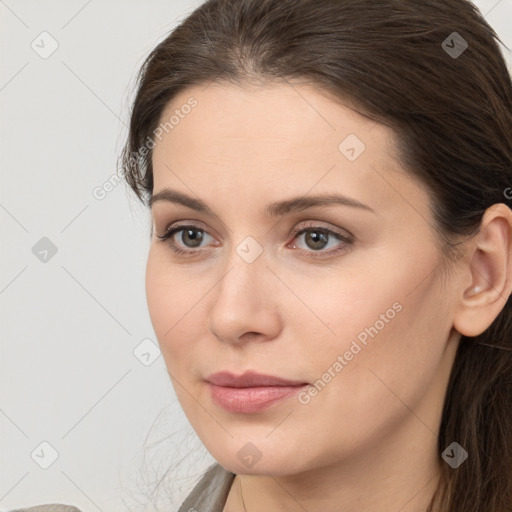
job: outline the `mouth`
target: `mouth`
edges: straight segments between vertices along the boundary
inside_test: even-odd
[[[293,396],[309,385],[303,381],[283,379],[279,377],[249,371],[239,377],[229,372],[220,372],[209,376],[206,380],[212,400],[218,405],[229,412],[243,414],[250,414],[262,411],[277,403]]]

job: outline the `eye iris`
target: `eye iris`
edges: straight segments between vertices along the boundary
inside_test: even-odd
[[[327,233],[319,231],[310,231],[306,232],[306,236],[305,240],[309,247],[313,249],[322,249],[328,242],[328,237]],[[309,243],[311,241],[313,242],[313,246],[310,246]],[[316,245],[320,242],[320,246]]]
[[[194,229],[184,229],[182,232],[182,242],[189,246],[194,247],[195,247],[199,246],[202,241],[204,237],[204,235],[200,230]],[[189,237],[192,241],[191,245],[188,244],[185,238],[185,237]],[[193,236],[195,235],[189,236],[192,234],[190,233],[195,233],[199,235]]]

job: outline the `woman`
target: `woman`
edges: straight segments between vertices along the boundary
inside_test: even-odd
[[[146,274],[147,300],[152,323],[180,404],[201,441],[216,460],[178,510],[227,512],[294,511],[508,512],[512,511],[512,281],[510,188],[512,184],[512,86],[496,35],[475,7],[465,0],[207,0],[151,52],[142,68],[121,167],[131,188],[150,208],[153,225]]]

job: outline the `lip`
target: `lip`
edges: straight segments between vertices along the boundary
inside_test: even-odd
[[[219,406],[232,413],[247,414],[257,413],[266,409],[280,401],[293,396],[309,384],[302,381],[292,381],[269,375],[248,371],[239,377],[229,372],[219,372],[209,376],[206,380],[209,388],[212,400]]]
[[[265,374],[261,374],[253,371],[247,371],[241,375],[238,376],[228,371],[222,371],[213,374],[206,378],[205,380],[212,384],[219,386],[235,388],[261,387],[264,386],[297,386],[307,384],[305,381],[283,379],[279,377]]]

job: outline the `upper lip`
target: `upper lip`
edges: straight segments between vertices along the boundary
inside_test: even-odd
[[[297,386],[307,384],[303,381],[282,379],[278,377],[270,375],[262,374],[252,371],[248,371],[239,376],[227,371],[221,371],[211,375],[205,379],[212,384],[220,386],[238,388],[267,386]]]

